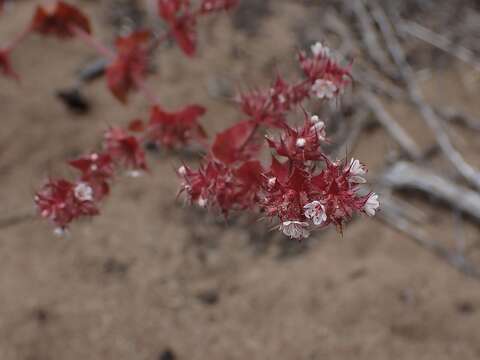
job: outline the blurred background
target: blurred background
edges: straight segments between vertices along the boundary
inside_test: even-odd
[[[354,85],[333,106],[320,108],[313,101],[307,109],[329,117],[327,131],[332,140],[330,154],[359,158],[368,165],[372,189],[381,195],[382,212],[374,219],[354,218],[341,236],[333,229],[316,233],[308,242],[294,242],[269,229],[269,224],[245,216],[224,221],[199,209],[185,207],[175,196],[179,184],[173,170],[185,159],[195,165],[195,156],[149,151],[152,175],[119,179],[100,216],[74,225],[66,238],[56,238],[50,225],[33,217],[33,192],[50,175],[69,175],[65,160],[99,147],[102,131],[110,125],[127,123],[133,118],[148,115],[148,105],[141,96],[134,96],[126,108],[113,99],[102,80],[84,83],[73,96],[79,73],[96,61],[96,55],[79,42],[29,37],[14,53],[13,62],[22,79],[19,84],[0,77],[0,359],[50,360],[55,359],[379,359],[480,359],[480,255],[479,248],[480,194],[480,141],[480,6],[476,0],[408,0],[404,1],[338,0],[243,0],[232,14],[209,17],[199,25],[199,54],[191,61],[172,44],[159,50],[150,84],[167,109],[177,109],[187,103],[198,102],[209,109],[202,122],[211,135],[242,118],[230,99],[241,90],[267,87],[278,71],[290,79],[298,76],[295,53],[320,40],[329,45],[343,64],[353,60]],[[107,44],[117,35],[144,26],[162,27],[149,1],[121,0],[71,0],[91,17],[95,33]],[[10,40],[26,26],[38,1],[9,1],[0,20],[0,42]]]

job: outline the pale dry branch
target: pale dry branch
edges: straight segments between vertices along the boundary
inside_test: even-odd
[[[419,160],[422,156],[421,150],[408,134],[397,122],[382,104],[378,97],[368,91],[364,91],[362,94],[362,98],[366,103],[373,113],[378,122],[382,125],[389,135],[393,138],[408,157],[413,160]]]
[[[405,53],[397,37],[394,27],[381,7],[374,3],[372,14],[379,26],[383,35],[391,56],[398,67],[404,81],[405,81],[410,99],[420,112],[425,122],[434,134],[437,142],[442,152],[453,166],[463,178],[476,188],[480,190],[480,172],[467,163],[459,151],[457,151],[450,140],[444,128],[441,120],[437,115],[431,106],[426,103],[419,85],[418,85],[414,71],[407,62]]]
[[[446,203],[452,208],[457,209],[468,215],[480,223],[480,194],[463,186],[458,185],[448,180],[432,171],[409,162],[398,162],[386,170],[382,177],[382,181],[388,186],[395,189],[409,189],[416,190],[434,197]]]

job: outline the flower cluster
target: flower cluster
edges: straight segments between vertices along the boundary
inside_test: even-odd
[[[322,149],[323,145],[328,142],[325,124],[317,115],[306,115],[302,126],[292,127],[286,122],[286,114],[312,95],[326,102],[340,95],[351,78],[348,67],[344,68],[331,58],[330,50],[318,42],[312,48],[312,55],[308,56],[302,51],[299,56],[300,64],[306,78],[293,85],[289,84],[279,76],[271,88],[266,91],[256,91],[240,97],[240,107],[249,119],[238,123],[218,134],[197,171],[183,164],[177,172],[181,180],[181,193],[185,193],[190,203],[219,210],[225,215],[234,210],[248,210],[258,212],[278,223],[278,229],[291,238],[300,239],[308,237],[313,230],[333,225],[341,232],[345,223],[358,211],[372,217],[379,208],[378,196],[374,193],[363,194],[361,187],[365,182],[366,168],[359,160],[353,159],[349,162],[329,159]],[[264,143],[273,151],[270,166],[264,166],[257,158]],[[267,136],[263,143],[259,135],[262,128],[277,128],[279,133],[278,137]]]
[[[73,183],[65,179],[51,179],[36,193],[35,201],[39,214],[50,221],[61,231],[65,230],[71,222],[82,217],[98,215],[99,204],[110,191],[111,184],[116,174],[125,171],[134,177],[148,170],[145,153],[143,149],[146,143],[153,142],[160,146],[167,148],[175,148],[196,140],[203,139],[205,134],[197,119],[204,114],[205,109],[198,105],[190,105],[178,112],[165,112],[157,105],[152,107],[152,115],[150,121],[146,126],[140,119],[132,121],[126,129],[119,127],[111,127],[104,133],[103,148],[101,152],[94,152],[78,158],[70,160],[68,164],[80,173]]]

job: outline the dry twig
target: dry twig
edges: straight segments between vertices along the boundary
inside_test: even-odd
[[[417,145],[401,126],[400,126],[385,108],[377,97],[368,91],[364,91],[361,96],[374,114],[379,123],[384,127],[387,132],[398,144],[405,153],[410,159],[417,160],[422,157],[421,151]]]
[[[372,13],[381,30],[390,53],[399,69],[403,79],[406,83],[409,96],[411,100],[419,110],[426,123],[435,135],[438,144],[443,153],[457,171],[475,188],[480,189],[480,173],[464,160],[463,156],[455,149],[446,132],[441,121],[431,106],[426,103],[419,85],[418,85],[414,71],[407,62],[405,53],[395,33],[395,31],[389,19],[381,7],[375,4]]]
[[[445,202],[452,208],[457,209],[468,215],[480,223],[480,194],[477,192],[456,184],[431,171],[408,162],[398,162],[388,169],[383,175],[382,179],[385,184],[395,189],[410,189],[419,191],[432,196]]]

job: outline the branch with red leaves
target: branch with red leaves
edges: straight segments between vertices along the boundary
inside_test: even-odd
[[[279,75],[272,86],[264,91],[257,90],[239,96],[238,101],[241,110],[246,118],[218,134],[211,145],[207,146],[206,133],[197,120],[206,112],[200,105],[190,105],[176,112],[167,112],[145,83],[153,50],[168,36],[172,37],[187,56],[192,56],[196,53],[197,40],[196,26],[198,17],[233,8],[238,0],[203,0],[195,9],[188,0],[158,0],[158,14],[169,26],[168,35],[154,38],[149,31],[139,31],[117,38],[114,49],[104,46],[92,36],[88,17],[75,7],[58,0],[54,9],[38,8],[29,26],[9,45],[0,50],[0,68],[7,76],[18,77],[9,61],[10,52],[29,34],[34,33],[66,39],[79,38],[108,60],[106,79],[109,90],[122,103],[126,103],[131,92],[138,89],[152,105],[149,122],[137,119],[130,122],[128,129],[113,127],[105,132],[102,150],[69,161],[69,165],[79,172],[75,180],[51,179],[35,194],[35,202],[40,215],[54,224],[61,233],[76,219],[98,215],[100,203],[109,193],[111,185],[117,174],[127,171],[133,175],[148,170],[143,146],[148,142],[164,148],[180,148],[194,141],[209,148],[198,169],[182,165],[177,172],[182,181],[180,192],[185,194],[190,203],[217,210],[226,217],[235,210],[256,212],[279,223],[278,228],[287,236],[297,239],[307,238],[312,230],[324,228],[332,224],[341,232],[344,224],[357,211],[373,216],[379,207],[378,196],[361,188],[365,181],[366,167],[357,160],[343,161],[328,158],[322,148],[328,141],[324,122],[317,116],[304,113],[303,125],[294,127],[288,124],[286,115],[301,108],[306,99],[316,98],[322,102],[335,100],[351,82],[350,65],[343,66],[333,59],[328,48],[319,43],[312,46],[311,53],[299,52],[298,59],[304,78],[290,84]],[[261,152],[269,149],[272,153],[270,165],[265,165],[259,160]],[[269,129],[279,132],[277,139],[262,136]]]

